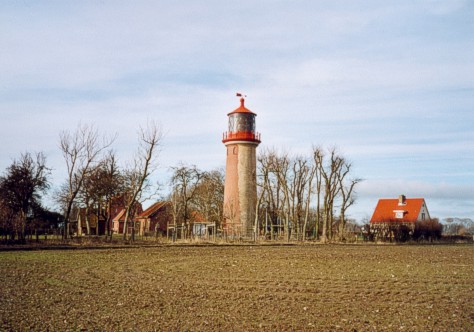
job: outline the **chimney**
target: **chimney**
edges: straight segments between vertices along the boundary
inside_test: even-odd
[[[399,195],[399,200],[398,205],[405,205],[406,203],[406,196],[404,195]]]

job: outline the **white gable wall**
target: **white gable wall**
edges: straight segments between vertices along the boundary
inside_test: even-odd
[[[430,220],[431,218],[428,211],[425,201],[423,200],[422,206],[421,206],[419,214],[417,218],[417,221]],[[424,219],[423,217],[424,214]]]

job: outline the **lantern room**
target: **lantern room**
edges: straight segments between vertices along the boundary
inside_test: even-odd
[[[223,143],[238,141],[243,141],[256,144],[258,145],[260,142],[260,134],[255,131],[256,127],[255,122],[256,114],[251,111],[244,106],[245,100],[246,99],[242,98],[240,100],[241,106],[228,114],[228,131],[223,134]]]

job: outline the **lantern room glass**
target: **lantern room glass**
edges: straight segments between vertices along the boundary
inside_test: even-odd
[[[229,116],[229,125],[228,130],[230,133],[243,132],[249,132],[254,133],[255,131],[255,114],[247,113],[235,113],[230,115]]]

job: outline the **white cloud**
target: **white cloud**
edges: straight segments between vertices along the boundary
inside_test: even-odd
[[[41,3],[1,3],[0,9],[0,57],[0,121],[9,123],[0,134],[0,171],[21,152],[30,149],[47,151],[58,175],[62,167],[57,144],[59,130],[75,128],[79,121],[96,123],[103,131],[120,133],[116,148],[125,161],[135,150],[137,127],[150,117],[161,122],[166,133],[161,159],[164,168],[185,160],[207,169],[223,165],[221,134],[226,128],[226,114],[239,105],[233,94],[240,90],[249,95],[246,104],[258,114],[256,127],[262,134],[263,146],[284,146],[289,150],[305,153],[314,144],[337,145],[348,154],[362,175],[367,178],[365,193],[374,190],[375,197],[381,193],[375,181],[401,181],[384,186],[386,195],[398,194],[405,184],[413,190],[422,188],[435,196],[444,191],[454,193],[461,178],[465,178],[466,186],[474,185],[472,92],[474,88],[474,66],[469,52],[474,46],[471,29],[466,19],[473,7],[464,1],[438,1],[409,3],[368,1],[361,3],[342,1],[305,1],[297,3],[266,1],[241,1],[232,3],[217,1],[168,3],[151,1],[83,2],[64,1],[53,5]],[[458,192],[472,198],[471,192],[463,189]]]
[[[420,197],[434,199],[470,199],[474,200],[474,187],[464,184],[457,184],[442,182],[437,183],[418,181],[408,181],[404,179],[392,179],[376,180],[368,179],[360,183],[358,190],[360,196],[376,198],[387,198],[398,197],[399,194],[404,194],[408,197]]]

